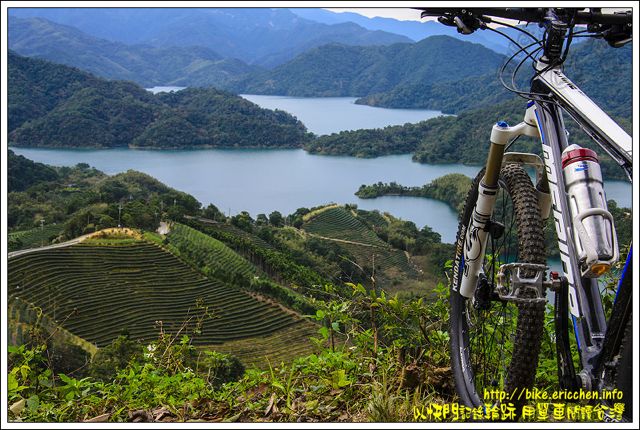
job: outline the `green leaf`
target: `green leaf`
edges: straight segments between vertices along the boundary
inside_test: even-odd
[[[286,391],[285,387],[279,382],[275,380],[271,382],[271,384],[272,386],[279,389],[284,392]]]
[[[320,335],[325,339],[327,339],[329,336],[329,332],[327,327],[321,327],[319,330]]]
[[[339,332],[339,323],[337,322],[333,322],[331,326],[332,326],[332,328],[335,332]]]
[[[332,373],[332,384],[334,388],[341,388],[347,386],[351,384],[351,381],[346,377],[346,373],[344,369],[340,369],[333,372]]]
[[[29,397],[26,402],[26,406],[29,411],[34,411],[38,409],[40,403],[39,402],[39,397],[38,395],[34,395],[30,397]]]
[[[59,378],[66,384],[68,385],[72,384],[73,380],[71,378],[64,374],[60,373],[59,375],[58,373]]]
[[[320,320],[325,318],[326,313],[322,310],[318,309],[316,313],[316,318]]]
[[[7,380],[7,387],[9,394],[13,391],[17,391],[19,384],[14,374],[9,372]]]
[[[353,293],[354,297],[357,293],[363,294],[361,295],[366,295],[366,289],[361,285],[363,284],[358,284],[356,285],[352,283],[348,283],[347,285],[350,285],[353,289]]]

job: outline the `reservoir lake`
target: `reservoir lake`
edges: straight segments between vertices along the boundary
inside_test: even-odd
[[[147,173],[173,188],[193,195],[205,206],[212,203],[228,215],[248,211],[254,218],[261,213],[268,214],[276,209],[286,215],[301,207],[310,207],[331,203],[356,203],[360,209],[372,210],[376,209],[413,222],[420,228],[426,225],[441,234],[443,242],[454,242],[457,230],[457,213],[446,204],[437,200],[413,197],[386,196],[374,199],[360,199],[354,194],[361,184],[393,181],[408,186],[420,186],[448,173],[461,173],[474,178],[480,167],[457,164],[430,165],[412,162],[410,154],[385,156],[372,159],[362,159],[344,156],[328,156],[310,155],[301,149],[269,150],[218,149],[194,150],[82,149],[13,148],[14,152],[35,161],[58,166],[70,166],[84,162],[108,174],[114,174],[131,169]],[[354,98],[301,98],[248,95],[244,97],[263,107],[285,110],[296,116],[315,134],[325,134],[360,128],[378,128],[393,124],[416,122],[439,115],[437,111],[385,109],[353,104]],[[608,198],[616,200],[620,206],[631,207],[631,184],[621,181],[609,181],[605,188]]]

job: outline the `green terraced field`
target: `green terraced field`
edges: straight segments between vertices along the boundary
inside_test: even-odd
[[[321,210],[317,215],[313,216],[303,225],[303,229],[310,233],[329,238],[351,241],[382,247],[388,247],[388,244],[381,240],[376,234],[357,218],[353,216],[351,212],[342,207],[337,207],[326,210]]]
[[[14,251],[24,249],[39,247],[50,244],[50,238],[60,235],[64,227],[61,225],[52,224],[43,226],[43,228],[39,227],[33,229],[13,232],[8,235],[10,242],[9,251]],[[20,246],[13,246],[11,241],[16,239],[21,242]]]
[[[162,321],[164,330],[175,334],[188,319],[187,329],[193,328],[195,319],[204,314],[196,305],[200,299],[211,315],[203,321],[202,334],[193,338],[194,344],[233,353],[235,348],[247,363],[259,363],[264,357],[289,358],[313,351],[306,334],[318,331],[316,326],[292,313],[284,311],[280,306],[259,300],[248,294],[220,282],[208,280],[165,250],[153,244],[141,242],[118,246],[77,245],[25,254],[9,260],[9,298],[18,298],[42,308],[46,315],[71,333],[100,347],[107,345],[123,331],[127,331],[132,338],[149,341],[157,337],[159,330],[156,321]]]
[[[253,275],[256,271],[255,267],[245,259],[220,241],[190,227],[178,223],[174,223],[171,228],[169,235],[169,243],[174,246],[177,250],[189,260],[194,262],[199,267],[207,267],[212,271],[221,271],[229,273],[233,275],[237,273],[246,276]]]
[[[273,245],[267,242],[256,235],[224,222],[212,222],[211,220],[207,220],[203,218],[191,218],[195,221],[205,226],[209,229],[218,231],[224,234],[230,234],[237,237],[245,239],[258,247],[268,249],[274,249]]]
[[[385,216],[378,211],[377,210],[371,211],[357,210],[357,217],[362,221],[372,227],[386,227],[389,222],[385,217]]]
[[[392,247],[381,239],[364,223],[357,218],[348,210],[342,207],[336,207],[328,209],[321,209],[316,216],[312,214],[303,226],[304,230],[312,234],[326,238],[339,246],[356,259],[356,263],[363,267],[371,268],[375,261],[375,275],[379,285],[386,286],[396,285],[407,279],[413,279],[419,276],[418,272],[409,261],[404,252]],[[384,220],[381,215],[375,214],[370,220],[381,224]]]

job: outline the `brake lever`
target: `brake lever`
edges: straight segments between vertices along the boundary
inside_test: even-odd
[[[473,27],[473,23],[469,21],[465,22],[465,20],[459,16],[455,15],[444,15],[438,17],[438,20],[441,24],[452,27],[456,27],[459,34],[460,33],[466,35],[472,34],[476,28]],[[476,26],[479,28],[479,25]]]
[[[454,16],[445,15],[443,16],[439,16],[437,19],[440,23],[446,26],[454,27],[458,27],[454,21]]]
[[[453,20],[457,28],[459,33],[467,35],[472,34],[474,30],[470,29],[464,22],[460,17],[456,16]]]

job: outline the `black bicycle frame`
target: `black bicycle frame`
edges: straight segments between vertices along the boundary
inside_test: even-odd
[[[604,150],[616,160],[631,179],[632,175],[632,165],[631,138],[556,67],[541,74],[533,81],[532,93],[549,95],[548,99],[535,100],[536,115],[542,146],[542,151],[553,205],[552,210],[556,228],[563,272],[566,279],[566,292],[568,300],[556,300],[564,309],[564,318],[567,319],[566,306],[569,309],[580,354],[582,386],[591,387],[596,375],[605,340],[609,335],[597,279],[582,277],[574,247],[573,232],[561,161],[562,152],[568,145],[561,108],[567,111],[596,142]],[[567,361],[571,356],[569,351],[559,351],[560,380],[570,385],[572,378],[576,382],[572,364]],[[562,309],[556,309],[556,329],[559,335],[558,348],[565,349],[569,344],[563,336],[567,330],[566,323],[562,322]]]

